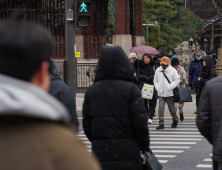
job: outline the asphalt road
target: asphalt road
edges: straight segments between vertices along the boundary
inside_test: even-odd
[[[150,147],[156,156],[163,166],[163,170],[193,170],[208,169],[212,169],[212,162],[211,157],[212,147],[199,132],[197,128],[195,123],[196,115],[193,114],[196,108],[195,105],[195,98],[192,103],[187,103],[184,107],[185,119],[183,122],[179,121],[178,128],[174,129],[170,128],[172,121],[171,116],[169,116],[169,112],[167,106],[165,113],[166,113],[165,120],[165,130],[158,131],[155,129],[158,124],[158,116],[155,116],[154,119],[153,124],[149,125],[150,137],[151,142]],[[87,148],[90,153],[91,151],[91,144],[88,140],[84,134],[82,127],[82,119],[83,118],[79,117],[80,127],[78,135],[79,139],[83,141]],[[82,105],[84,94],[77,94],[77,111],[81,114]]]

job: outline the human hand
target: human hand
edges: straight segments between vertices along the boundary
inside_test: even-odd
[[[181,78],[184,76],[180,75]]]
[[[198,80],[199,82],[201,79],[201,77],[199,77]]]

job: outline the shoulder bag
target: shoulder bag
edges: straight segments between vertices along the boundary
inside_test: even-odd
[[[181,101],[180,100],[179,89],[177,87],[173,89],[174,101],[175,102],[177,103]],[[169,84],[171,84],[171,83],[168,78],[164,72],[165,71],[162,71]]]
[[[192,102],[191,89],[191,87],[187,87],[187,85],[184,79],[183,78],[184,85],[185,83],[185,88],[179,88],[180,102],[180,103],[187,102]]]

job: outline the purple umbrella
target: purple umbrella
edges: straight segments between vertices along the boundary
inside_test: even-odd
[[[148,46],[142,45],[140,46],[132,47],[130,50],[131,53],[136,53],[143,54],[147,53],[148,54],[153,54],[154,55],[158,54],[158,52],[155,48]]]

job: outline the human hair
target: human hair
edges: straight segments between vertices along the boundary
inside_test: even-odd
[[[32,23],[20,21],[4,21],[0,23],[0,74],[2,74],[22,80],[26,81],[30,81],[33,76],[38,70],[45,61],[49,62],[50,66],[49,70],[51,70],[52,63],[51,58],[53,47],[53,42],[52,38],[50,34],[46,29],[39,25]]]
[[[144,55],[143,53],[142,60],[143,62],[144,60],[145,55],[146,56],[150,58],[150,63],[152,60],[152,58],[150,54],[146,53]]]

